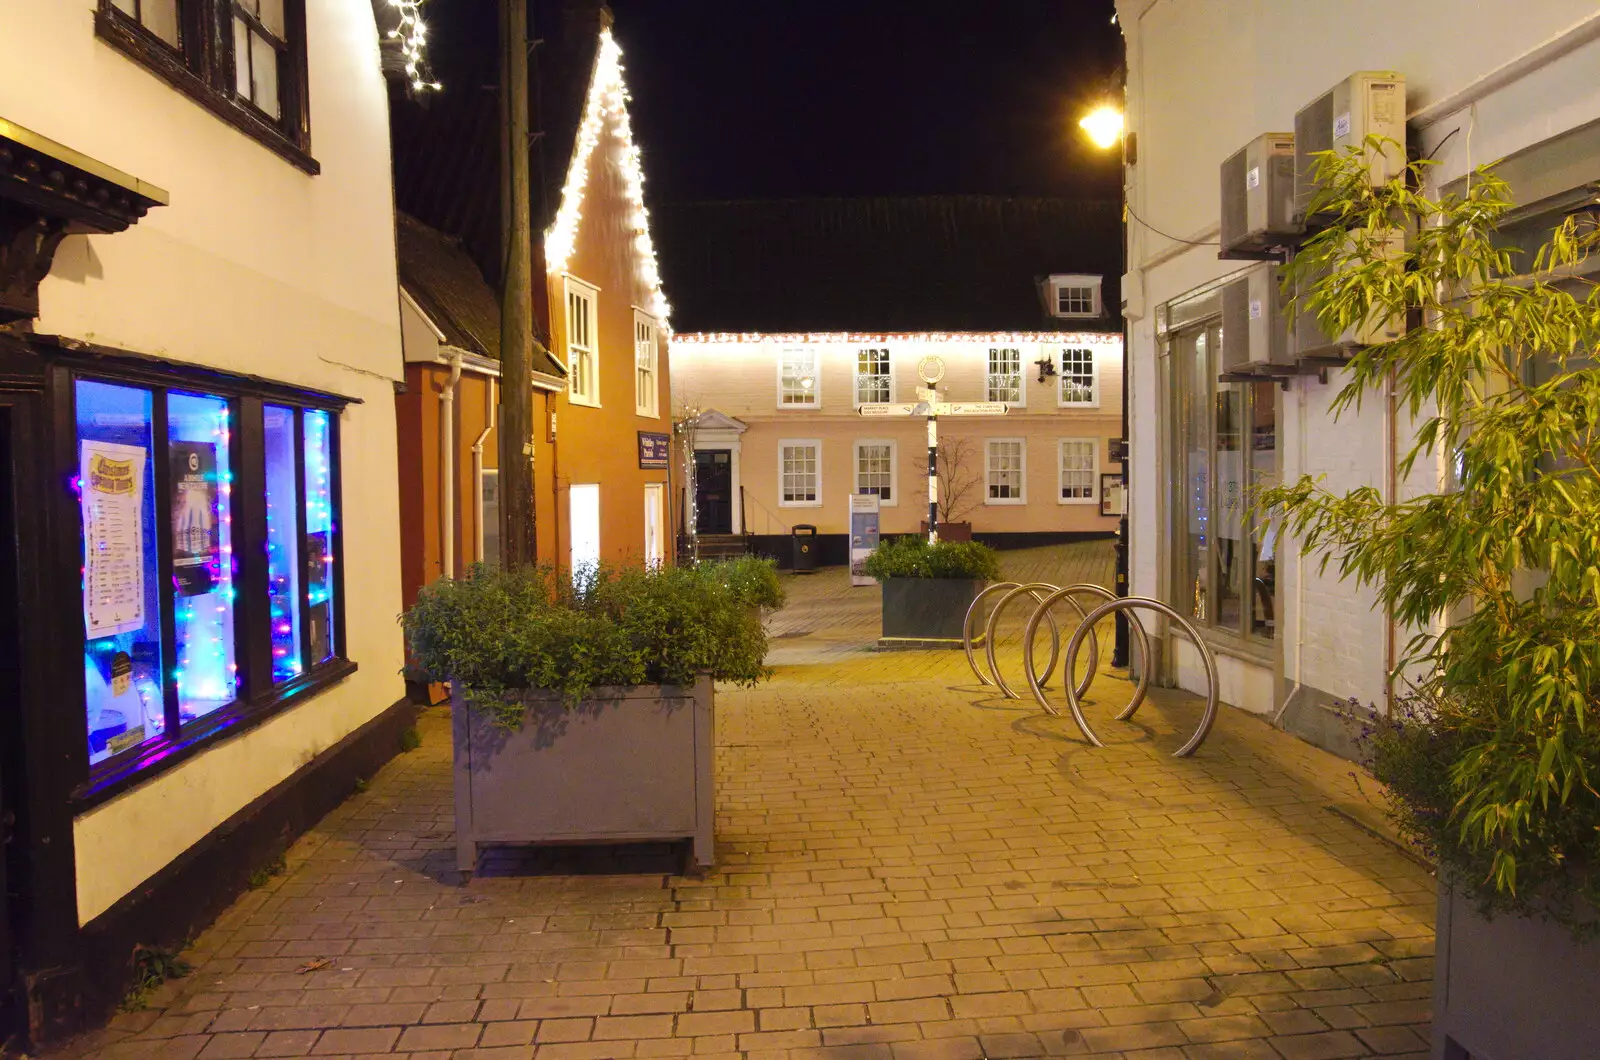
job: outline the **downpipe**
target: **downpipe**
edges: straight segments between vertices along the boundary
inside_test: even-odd
[[[440,530],[441,552],[441,578],[454,578],[455,520],[456,511],[455,438],[455,394],[462,370],[462,359],[459,351],[452,354],[450,375],[441,390],[440,403],[441,523]]]

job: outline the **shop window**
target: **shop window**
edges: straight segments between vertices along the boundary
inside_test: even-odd
[[[78,379],[73,386],[81,525],[87,755],[93,790],[105,790],[248,717],[270,711],[287,698],[349,671],[342,659],[339,618],[337,428],[335,414],[325,409],[263,403],[246,395],[197,392],[102,379]],[[254,496],[240,496],[240,479],[255,483]]]

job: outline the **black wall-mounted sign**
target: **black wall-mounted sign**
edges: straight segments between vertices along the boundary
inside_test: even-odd
[[[638,446],[639,468],[646,469],[664,470],[668,468],[670,456],[670,435],[665,433],[656,433],[639,431],[638,436]]]
[[[1127,442],[1123,439],[1108,439],[1108,458],[1110,463],[1120,463],[1126,460]]]

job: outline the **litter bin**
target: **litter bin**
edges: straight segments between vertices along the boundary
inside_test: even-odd
[[[818,561],[816,536],[817,530],[814,525],[806,524],[794,525],[791,531],[793,550],[793,572],[798,573],[814,573]]]

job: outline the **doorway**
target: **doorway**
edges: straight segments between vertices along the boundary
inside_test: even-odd
[[[664,539],[663,535],[665,486],[659,483],[652,483],[644,486],[645,545],[644,558],[647,565],[653,567],[660,566],[664,561]]]
[[[570,559],[571,567],[575,580],[583,570],[591,570],[598,566],[601,552],[600,529],[600,488],[598,484],[573,484],[570,489]]]
[[[700,534],[732,534],[732,451],[727,449],[695,450],[696,532]]]

